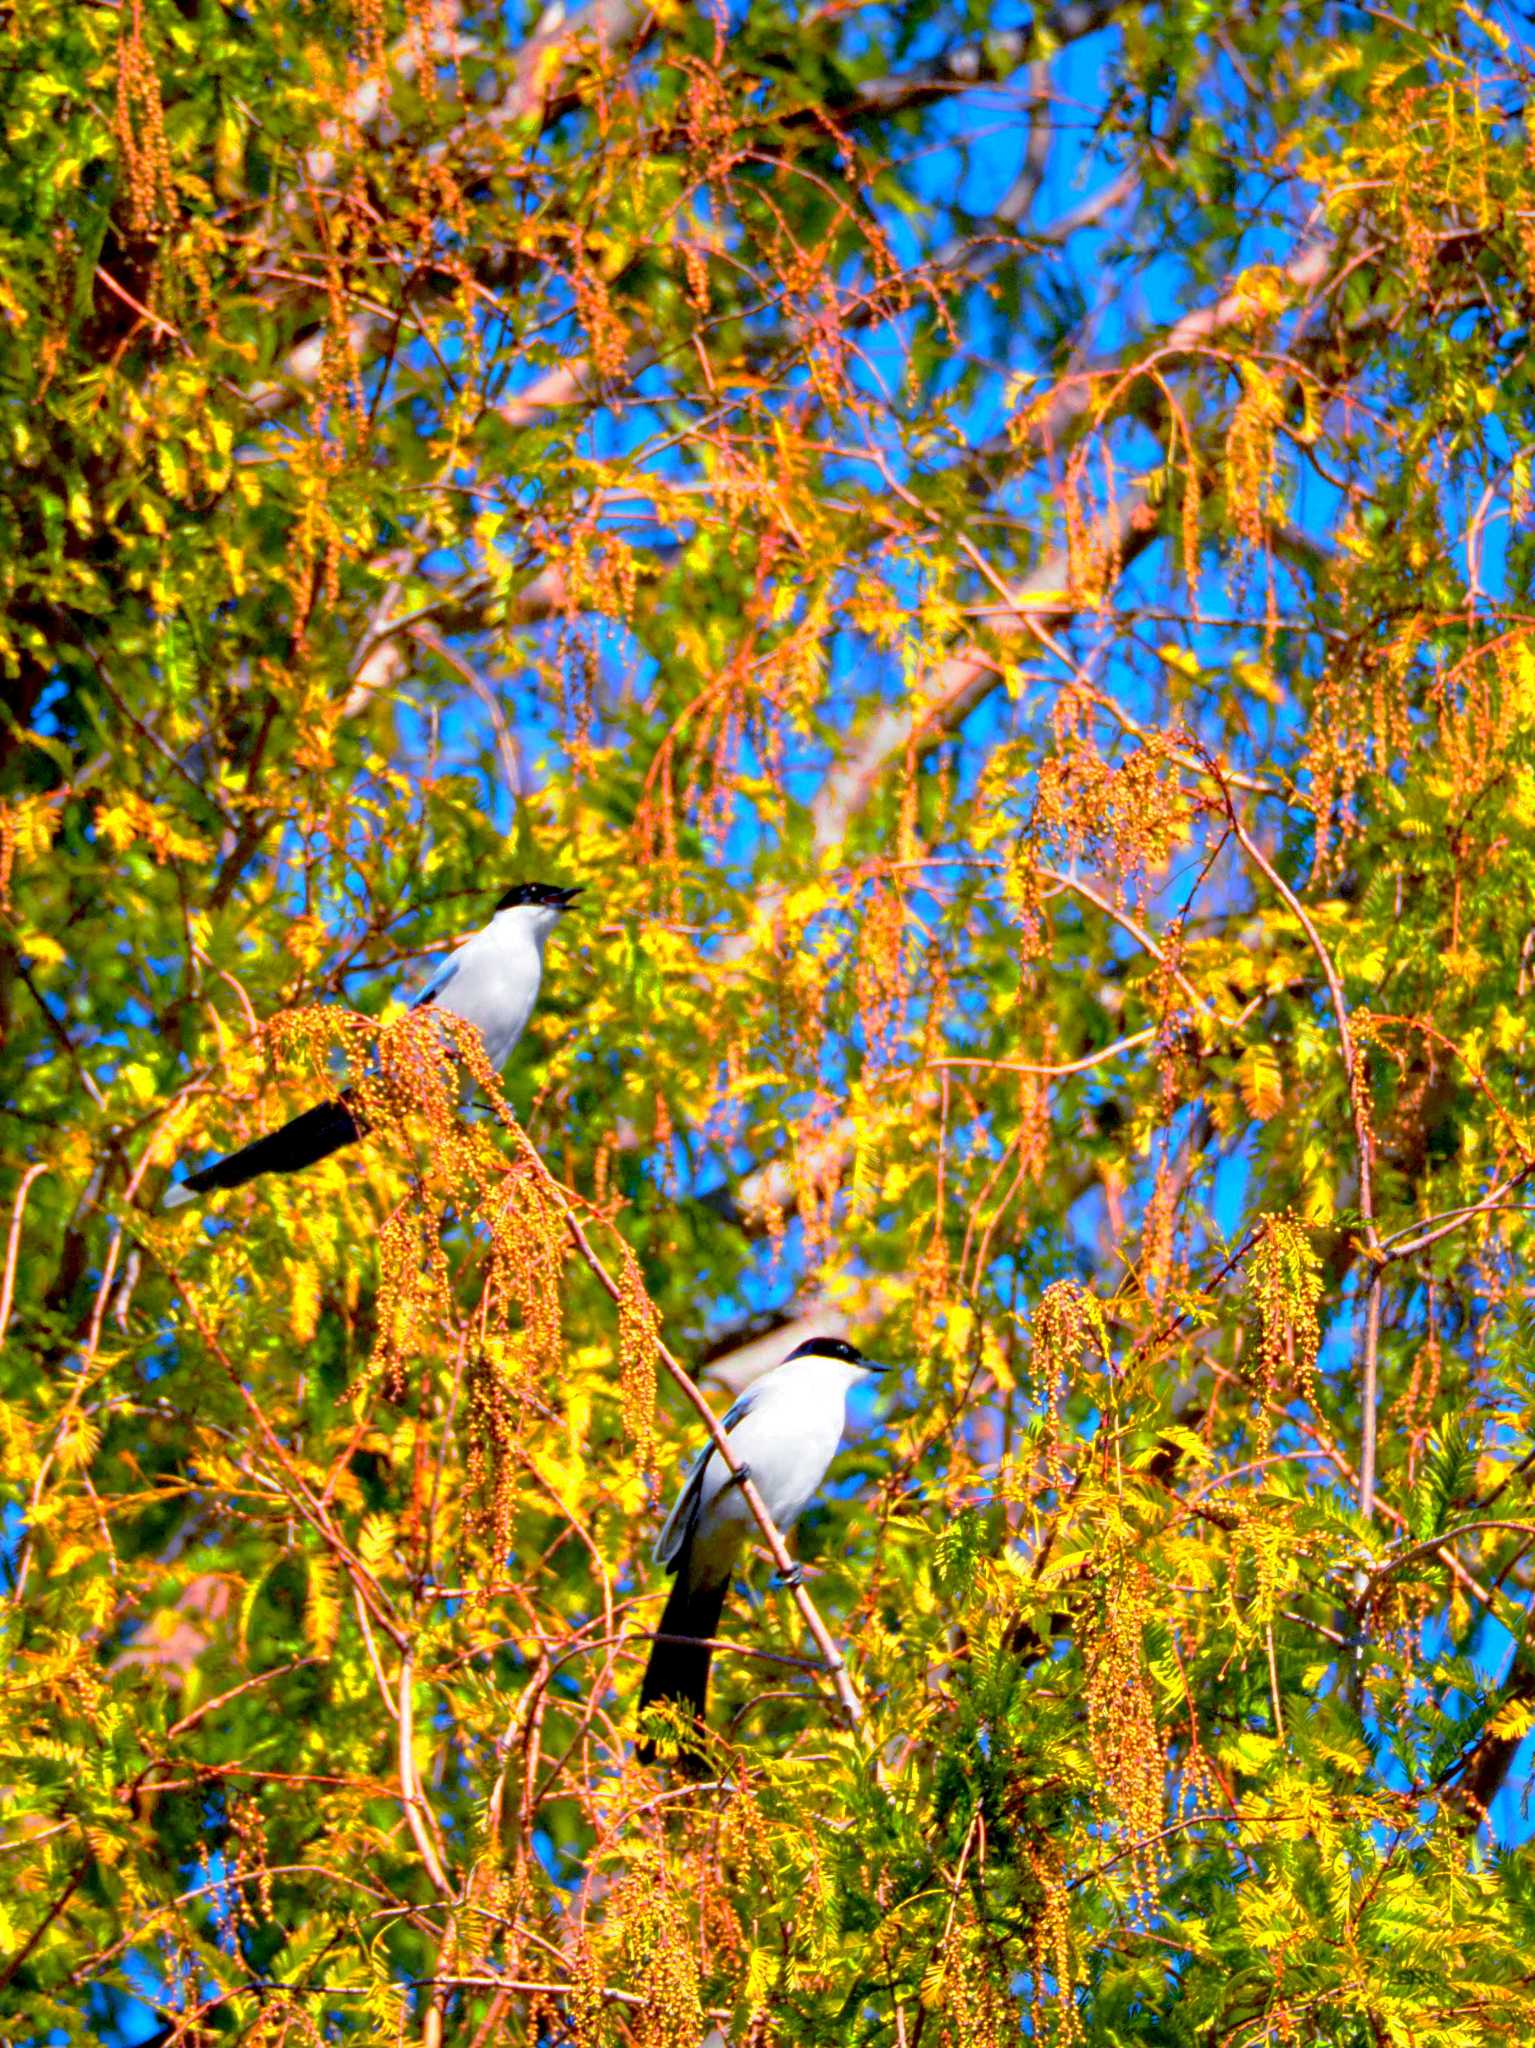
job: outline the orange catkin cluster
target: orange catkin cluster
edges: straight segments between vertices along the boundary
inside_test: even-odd
[[[563,1279],[569,1245],[566,1200],[514,1120],[478,1032],[455,1017],[432,1010],[414,1010],[384,1027],[345,1011],[316,1007],[285,1013],[269,1027],[268,1039],[287,1059],[300,1058],[319,1077],[339,1050],[354,1075],[349,1098],[364,1130],[416,1140],[417,1184],[388,1214],[380,1232],[373,1363],[391,1399],[403,1399],[410,1362],[458,1347],[465,1366],[469,1480],[466,1528],[496,1558],[505,1550],[515,1506],[514,1471],[531,1402],[559,1375],[564,1339]],[[647,1452],[654,1391],[656,1320],[636,1264],[625,1263],[620,1318],[620,1359],[625,1422]],[[478,1289],[467,1298],[450,1268],[442,1232],[453,1217],[482,1241]],[[461,1102],[471,1080],[514,1140],[508,1157],[484,1125],[461,1116]]]
[[[1291,1211],[1266,1218],[1248,1263],[1248,1291],[1259,1315],[1259,1375],[1265,1406],[1261,1427],[1265,1443],[1271,1423],[1267,1405],[1280,1384],[1293,1385],[1310,1403],[1315,1401],[1314,1370],[1320,1342],[1318,1308],[1322,1291],[1321,1267],[1305,1224]]]
[[[132,0],[123,11],[119,56],[115,132],[124,167],[129,199],[129,221],[133,232],[144,236],[168,224],[175,216],[176,204],[160,80],[146,40],[143,0]]]
[[[1066,1479],[1063,1420],[1065,1398],[1085,1344],[1090,1336],[1102,1347],[1104,1335],[1099,1306],[1077,1281],[1054,1282],[1041,1296],[1032,1318],[1033,1336],[1032,1377],[1034,1394],[1045,1421],[1044,1455],[1047,1484],[1059,1488]]]
[[[1060,1863],[1053,1846],[1036,1841],[1027,1849],[1028,1864],[1041,1896],[1030,1930],[1031,1966],[1030,2004],[1033,2035],[1037,2041],[1055,2040],[1059,2048],[1070,2048],[1085,2037],[1074,1993],[1075,1973],[1071,1933],[1070,1900]]]
[[[1153,1613],[1151,1576],[1142,1564],[1127,1560],[1105,1583],[1088,1663],[1088,1715],[1093,1751],[1102,1772],[1100,1801],[1126,1837],[1126,1856],[1136,1893],[1149,1897],[1154,1893],[1162,1864],[1155,1841],[1165,1823],[1167,1767],[1145,1659],[1144,1634]]]

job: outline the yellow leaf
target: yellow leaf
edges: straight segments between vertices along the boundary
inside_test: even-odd
[[[120,1068],[116,1077],[117,1082],[137,1103],[144,1104],[154,1099],[157,1092],[154,1075],[149,1067],[139,1062],[127,1062]]]
[[[1266,1121],[1284,1105],[1284,1087],[1276,1055],[1269,1045],[1257,1042],[1245,1050],[1238,1065],[1238,1082],[1243,1102],[1251,1115],[1261,1121]]]
[[[1285,701],[1285,693],[1274,677],[1272,667],[1266,662],[1237,657],[1232,664],[1234,677],[1250,692],[1270,705],[1279,705]]]
[[[66,955],[62,946],[49,935],[38,932],[33,932],[26,935],[23,941],[23,949],[34,965],[54,967],[64,963]]]
[[[1165,643],[1158,648],[1159,656],[1163,663],[1177,672],[1192,679],[1197,679],[1201,672],[1199,661],[1185,649],[1175,643]]]
[[[1513,1697],[1501,1705],[1488,1724],[1487,1732],[1496,1736],[1517,1739],[1525,1735],[1535,1724],[1535,1702]]]
[[[304,1261],[293,1271],[290,1283],[290,1327],[296,1342],[306,1344],[313,1338],[318,1324],[320,1297],[319,1273],[312,1263]]]
[[[115,851],[122,852],[132,843],[136,835],[134,822],[126,810],[120,805],[112,806],[97,810],[96,823],[98,833],[108,841]]]

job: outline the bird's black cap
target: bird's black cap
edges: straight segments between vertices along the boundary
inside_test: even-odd
[[[832,1336],[815,1336],[802,1343],[791,1353],[785,1363],[801,1357],[822,1357],[849,1365],[855,1365],[870,1373],[883,1373],[889,1371],[889,1367],[873,1361],[847,1340]]]
[[[514,885],[505,891],[496,905],[496,912],[517,907],[545,907],[563,911],[569,909],[581,891],[580,885],[565,886],[542,882],[527,882]]]

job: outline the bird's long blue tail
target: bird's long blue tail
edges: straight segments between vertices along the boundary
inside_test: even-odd
[[[339,1098],[320,1104],[296,1117],[281,1128],[220,1159],[173,1186],[164,1197],[165,1207],[174,1207],[205,1193],[236,1188],[265,1173],[291,1173],[311,1165],[364,1136],[366,1127],[348,1091]]]
[[[656,1702],[671,1702],[700,1723],[704,1718],[713,1639],[717,1633],[730,1579],[729,1573],[716,1581],[693,1584],[691,1576],[691,1541],[678,1556],[675,1577],[646,1666],[639,1704],[640,1713]],[[637,1750],[641,1761],[650,1761],[654,1754],[654,1743],[643,1739]]]

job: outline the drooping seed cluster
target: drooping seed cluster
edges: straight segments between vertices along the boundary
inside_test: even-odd
[[[1293,1211],[1266,1218],[1248,1261],[1248,1291],[1259,1317],[1258,1379],[1261,1401],[1259,1431],[1261,1448],[1266,1451],[1273,1424],[1272,1402],[1281,1388],[1315,1404],[1315,1367],[1321,1337],[1318,1311],[1323,1285],[1320,1265],[1308,1227]]]
[[[1032,1388],[1044,1421],[1043,1452],[1047,1485],[1059,1490],[1068,1478],[1063,1418],[1066,1399],[1084,1348],[1090,1339],[1105,1361],[1109,1356],[1101,1305],[1076,1281],[1063,1280],[1048,1287],[1042,1294],[1032,1316],[1033,1345],[1031,1363]]]
[[[1152,1583],[1146,1565],[1132,1557],[1108,1561],[1098,1576],[1098,1601],[1086,1654],[1088,1671],[1087,1704],[1094,1756],[1101,1774],[1099,1806],[1120,1839],[1135,1894],[1148,1899],[1154,1895],[1164,1862],[1158,1839],[1166,1820],[1167,1766],[1165,1747],[1158,1729],[1151,1677],[1146,1664],[1145,1631],[1153,1616]]]
[[[390,1208],[379,1234],[373,1365],[390,1400],[403,1400],[411,1371],[455,1341],[463,1348],[468,1437],[466,1529],[493,1559],[504,1551],[516,1503],[515,1468],[531,1403],[560,1378],[564,1338],[563,1284],[569,1241],[562,1196],[516,1124],[477,1031],[448,1014],[416,1009],[380,1030],[372,1021],[327,1007],[290,1011],[271,1026],[270,1041],[286,1058],[303,1058],[318,1079],[339,1050],[352,1070],[351,1102],[362,1129],[416,1160],[416,1187]],[[629,1423],[638,1436],[642,1430],[647,1364],[653,1397],[655,1319],[636,1267],[626,1272],[627,1310],[620,1323]],[[513,1135],[509,1157],[489,1129],[461,1112],[470,1083],[488,1100],[499,1125]],[[472,1291],[450,1268],[444,1232],[455,1219],[478,1244],[465,1269]]]
[[[1028,1866],[1040,1894],[1029,1934],[1032,1962],[1030,1978],[1030,2013],[1035,2040],[1054,2040],[1060,2048],[1070,2048],[1085,2038],[1074,1992],[1077,1977],[1068,1888],[1059,1857],[1052,1843],[1033,1842],[1026,1852]]]
[[[129,222],[134,234],[147,235],[168,225],[176,214],[176,199],[159,76],[146,37],[144,0],[128,0],[121,13],[115,132],[124,167],[129,199]]]
[[[691,1929],[663,1867],[630,1871],[607,1896],[601,1928],[593,1937],[589,1922],[576,1980],[583,1990],[571,2003],[579,2048],[616,2048],[619,2042],[633,2042],[637,2048],[696,2048],[706,2029]],[[616,1980],[637,2001],[617,2010],[605,2006],[595,1986]]]

